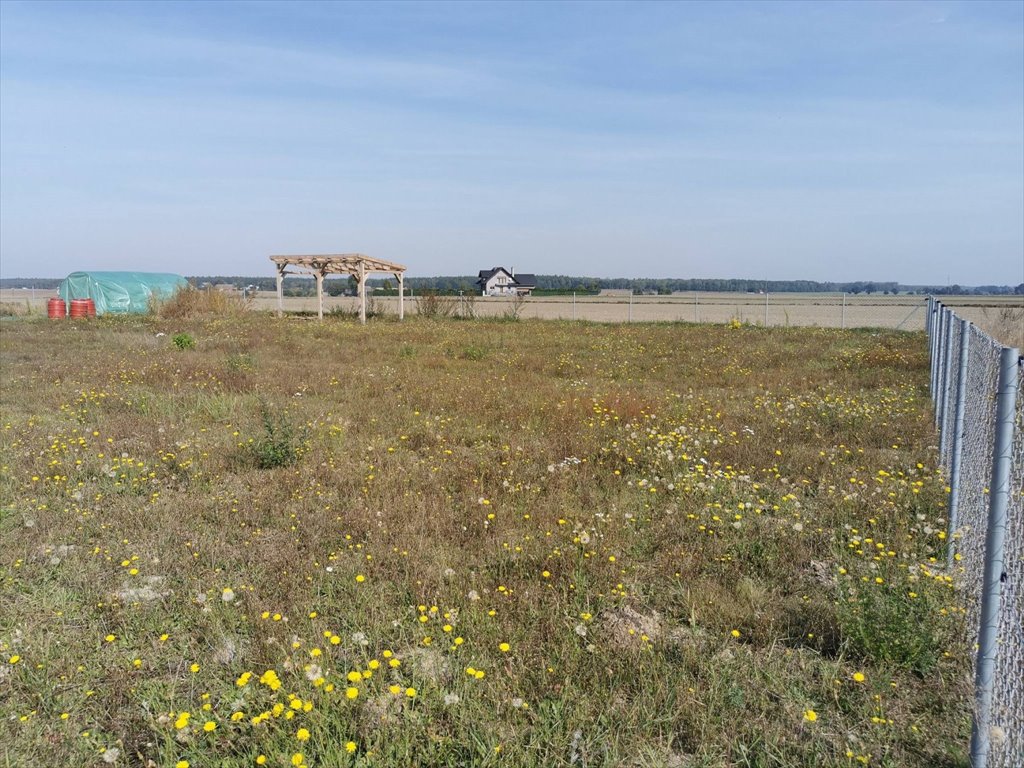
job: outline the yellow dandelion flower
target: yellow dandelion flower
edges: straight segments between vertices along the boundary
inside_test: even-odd
[[[205,732],[211,732],[217,729],[217,724],[215,721],[209,720],[204,723],[203,728]]]
[[[815,722],[818,718],[817,713],[812,709],[804,710],[803,717],[804,720],[810,722]]]
[[[300,728],[296,733],[296,739],[302,742],[308,741],[310,737],[310,733],[308,729],[304,728]]]
[[[852,674],[852,679],[856,682],[860,683],[865,681],[865,676],[863,672],[858,671]]]
[[[356,742],[352,741],[348,741],[345,745],[345,751],[351,754],[355,752],[357,748]]]
[[[353,700],[357,698],[359,694],[359,689],[351,686],[346,688],[346,697],[351,700]]]
[[[504,653],[508,653],[511,648],[510,644],[506,642],[499,643],[499,650]]]
[[[175,768],[190,768],[190,764],[188,760],[183,759],[176,762]]]
[[[301,753],[293,753],[291,760],[291,764],[296,767],[304,765],[304,755]]]
[[[741,636],[741,632],[737,629],[733,629],[730,633],[733,638],[738,638]]]
[[[21,659],[20,655],[16,654],[13,654],[9,659],[9,663],[13,665],[13,664],[17,664],[20,660]]]
[[[415,698],[417,694],[416,688],[411,687],[405,688],[405,695],[409,698]]]

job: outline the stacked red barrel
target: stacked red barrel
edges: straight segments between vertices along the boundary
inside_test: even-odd
[[[90,297],[89,299],[72,299],[70,303],[70,309],[69,316],[72,318],[87,318],[96,316],[95,303]]]
[[[67,307],[65,301],[57,296],[48,300],[47,305],[48,317],[51,319],[64,319],[67,313]]]

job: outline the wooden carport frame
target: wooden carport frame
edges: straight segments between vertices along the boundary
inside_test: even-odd
[[[316,282],[318,305],[318,319],[323,319],[323,279],[330,274],[346,274],[356,276],[358,283],[358,292],[360,299],[360,322],[366,324],[366,308],[365,285],[367,276],[372,273],[392,274],[397,278],[399,303],[398,308],[399,320],[404,319],[404,278],[405,266],[357,253],[326,255],[280,255],[270,256],[270,260],[276,265],[277,273],[276,281],[278,305],[277,313],[279,317],[283,315],[283,279],[286,274],[312,274]],[[295,269],[288,272],[289,266]]]

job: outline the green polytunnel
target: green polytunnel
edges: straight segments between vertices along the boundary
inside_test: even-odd
[[[187,281],[181,276],[168,273],[105,271],[80,271],[69,274],[61,283],[57,293],[66,302],[76,299],[93,299],[97,316],[109,313],[145,313],[150,310],[151,298],[162,300],[172,297],[176,291],[187,286]]]

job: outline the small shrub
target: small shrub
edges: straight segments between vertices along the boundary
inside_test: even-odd
[[[172,337],[172,342],[177,349],[182,350],[193,349],[196,343],[194,338],[189,333],[178,333]]]
[[[300,455],[301,438],[296,434],[294,427],[284,414],[275,414],[266,403],[261,403],[262,435],[247,446],[248,453],[258,468],[267,469],[292,465]]]
[[[348,306],[340,304],[333,306],[324,313],[333,318],[347,320],[358,320],[360,315],[359,308],[359,300],[357,296],[356,303]],[[375,299],[373,295],[368,294],[366,300],[366,319],[382,316],[384,313],[379,304]]]
[[[237,372],[249,372],[255,370],[256,367],[255,360],[251,354],[243,352],[229,354],[226,358],[225,362],[229,370]]]
[[[517,294],[513,299],[511,303],[501,315],[499,319],[509,322],[518,322],[520,318],[523,308],[526,302],[526,297],[521,294]]]
[[[11,317],[30,314],[31,310],[27,301],[24,306],[11,302],[0,302],[0,317]]]
[[[439,295],[435,290],[424,290],[417,298],[416,308],[419,315],[431,318],[445,318],[453,316],[457,310],[458,304],[456,297]]]
[[[471,345],[463,349],[462,357],[469,360],[478,361],[483,360],[486,356],[487,353],[485,348],[479,346]]]

